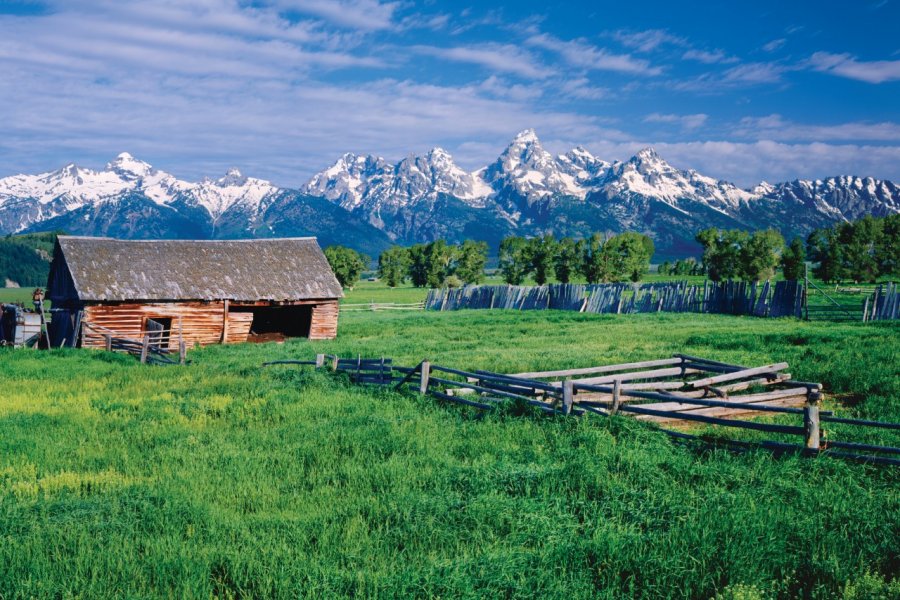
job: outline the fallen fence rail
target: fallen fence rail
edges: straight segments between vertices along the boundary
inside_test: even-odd
[[[435,364],[426,359],[413,367],[395,366],[390,358],[342,358],[335,355],[318,354],[315,360],[274,360],[263,365],[311,365],[347,375],[353,383],[389,385],[398,390],[408,388],[445,402],[454,403],[484,411],[492,411],[509,402],[521,403],[549,414],[580,416],[593,415],[607,417],[618,414],[656,423],[681,423],[750,430],[802,438],[801,444],[773,440],[745,441],[679,432],[660,426],[661,431],[680,441],[692,440],[746,450],[751,449],[827,456],[880,465],[900,465],[900,447],[832,439],[822,428],[822,423],[900,430],[900,424],[839,417],[820,409],[822,384],[791,380],[786,363],[776,363],[759,367],[750,367],[681,354],[663,359],[573,369],[522,373],[510,375],[485,371],[468,371]],[[800,425],[736,419],[737,415],[748,416],[773,416],[802,419]],[[571,376],[599,374],[610,380],[600,384],[590,377],[573,380]],[[647,367],[670,367],[665,369],[651,369]]]

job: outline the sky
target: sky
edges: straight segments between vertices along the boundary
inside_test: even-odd
[[[638,2],[488,2],[373,0],[0,0],[0,176],[48,171],[71,162],[98,169],[123,150],[185,180],[222,176],[230,166],[285,187],[297,187],[346,152],[380,155],[393,162],[438,146],[450,152],[459,165],[472,171],[493,161],[519,131],[533,127],[547,150],[559,154],[580,144],[604,160],[625,160],[645,146],[653,146],[668,163],[749,187],[757,183],[848,174],[900,180],[900,0],[708,2],[642,0]]]

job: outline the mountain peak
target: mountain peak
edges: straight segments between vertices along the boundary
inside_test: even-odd
[[[135,179],[143,177],[149,174],[152,170],[152,166],[145,162],[135,158],[127,152],[120,152],[115,159],[106,165],[106,170],[115,172],[126,179]]]
[[[235,186],[241,186],[245,184],[247,180],[238,168],[232,166],[227,172],[225,176],[217,180],[216,182],[220,187]]]
[[[528,128],[518,133],[513,140],[513,144],[522,144],[539,143],[538,137],[534,129]]]
[[[642,149],[634,155],[633,159],[645,161],[661,161],[661,158],[658,154],[653,147],[649,146]]]

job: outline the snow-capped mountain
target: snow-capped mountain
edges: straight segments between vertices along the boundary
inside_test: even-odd
[[[219,238],[318,235],[322,244],[344,243],[374,255],[391,243],[409,244],[443,238],[456,242],[468,238],[488,241],[494,248],[503,236],[543,234],[583,236],[595,231],[642,231],[654,237],[659,258],[693,255],[699,249],[693,238],[698,230],[710,226],[751,229],[777,226],[786,237],[805,235],[814,228],[867,215],[881,216],[900,212],[900,188],[892,182],[849,176],[771,184],[762,182],[749,190],[669,164],[649,147],[625,161],[612,163],[599,159],[580,146],[556,157],[545,150],[533,129],[517,135],[495,161],[471,173],[459,167],[445,150],[436,147],[422,156],[412,154],[394,164],[380,157],[345,154],[297,190],[280,188],[232,169],[223,177],[192,183],[179,179],[123,152],[98,172],[71,164],[58,170],[37,175],[18,175],[0,179],[0,233],[60,229],[73,233],[127,237],[172,237]]]

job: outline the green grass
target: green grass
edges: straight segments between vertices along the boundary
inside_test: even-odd
[[[599,316],[560,312],[463,311],[452,313],[343,313],[337,341],[215,347],[189,352],[190,367],[141,367],[132,358],[93,351],[0,351],[0,598],[61,597],[342,597],[689,598],[898,597],[900,582],[889,583],[900,570],[900,479],[897,471],[827,459],[775,458],[766,453],[735,454],[676,445],[652,428],[625,418],[564,419],[504,414],[483,417],[424,398],[350,386],[326,375],[292,367],[260,368],[261,361],[331,352],[391,357],[410,365],[425,357],[449,366],[506,370],[579,366],[661,356],[680,351],[755,365],[786,360],[797,377],[822,381],[829,395],[848,402],[847,413],[900,421],[897,326],[811,323],[704,315]]]
[[[29,307],[33,307],[32,299],[32,295],[35,288],[31,287],[23,287],[21,288],[0,288],[0,304],[7,303],[23,303]]]

